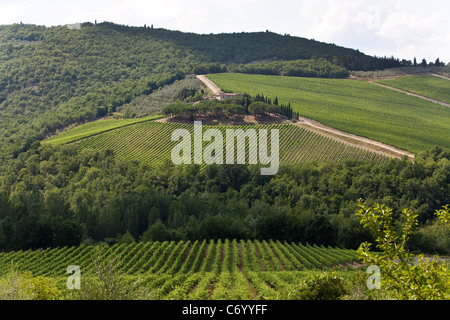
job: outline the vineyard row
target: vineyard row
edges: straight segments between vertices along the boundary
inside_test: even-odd
[[[387,162],[389,158],[381,154],[347,144],[294,125],[273,125],[243,126],[228,127],[220,126],[213,127],[222,131],[225,137],[225,129],[253,129],[257,132],[261,129],[266,129],[268,133],[268,150],[271,150],[270,135],[270,129],[278,129],[280,133],[279,152],[281,164],[288,164],[312,162],[342,163],[347,159],[359,160],[375,164],[381,164]],[[125,127],[87,138],[78,142],[81,147],[99,150],[111,149],[119,156],[128,160],[135,160],[149,164],[161,163],[165,160],[170,160],[172,150],[179,142],[171,141],[171,134],[176,129],[186,129],[192,134],[194,125],[168,123],[147,122]],[[246,140],[246,163],[249,163],[249,142]],[[209,126],[203,126],[203,130],[207,130]],[[204,142],[204,147],[210,142]],[[235,151],[235,160],[238,155]],[[223,155],[227,154],[224,149]]]
[[[40,250],[32,250],[0,253],[0,276],[6,273],[13,263],[20,271],[29,271],[36,276],[46,276],[53,277],[64,276],[69,265],[77,265],[86,274],[92,273],[100,262],[110,262],[119,272],[129,275],[148,275],[157,274],[184,275],[202,272],[217,274],[225,272],[232,272],[299,271],[338,268],[346,269],[359,260],[358,254],[353,250],[297,243],[291,243],[269,240],[224,240],[143,242],[105,246],[83,245],[76,247],[49,248]]]

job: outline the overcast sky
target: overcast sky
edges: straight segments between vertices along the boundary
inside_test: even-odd
[[[156,28],[162,28],[199,33],[246,32],[269,30],[278,33],[318,40],[360,50],[367,54],[381,56],[393,56],[411,60],[416,56],[419,61],[423,58],[433,62],[437,57],[446,63],[450,62],[450,0],[430,0],[426,1],[410,0],[391,1],[387,0],[376,1],[358,0],[278,0],[274,1],[262,0],[191,0],[187,1],[177,0],[37,0],[0,0],[0,24],[10,24],[19,22],[51,26],[80,22],[107,21],[131,26],[152,25]]]

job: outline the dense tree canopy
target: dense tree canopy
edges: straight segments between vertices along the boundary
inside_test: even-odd
[[[334,64],[323,58],[321,59],[298,60],[290,61],[275,61],[269,62],[238,65],[232,65],[228,68],[233,72],[255,74],[277,75],[286,76],[316,77],[331,78],[343,78],[348,77],[349,73],[346,68]]]
[[[435,210],[450,202],[450,153],[437,148],[417,158],[415,162],[394,159],[384,165],[375,166],[349,161],[342,165],[324,165],[308,164],[281,168],[275,176],[261,176],[257,167],[242,165],[211,165],[202,170],[196,165],[175,166],[170,162],[155,168],[136,163],[122,162],[110,151],[79,150],[75,144],[59,147],[35,146],[10,163],[0,175],[0,249],[19,249],[70,245],[88,241],[117,241],[128,232],[136,239],[148,240],[222,238],[246,238],[275,239],[335,245],[356,249],[363,240],[373,241],[355,217],[358,198],[364,198],[368,203],[383,202],[396,209],[406,207],[410,208],[419,214],[419,222],[424,226],[432,223]],[[429,236],[424,243],[419,236],[414,243],[416,249],[426,244],[429,251],[449,252],[449,245],[430,245]]]

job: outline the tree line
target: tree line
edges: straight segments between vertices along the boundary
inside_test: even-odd
[[[332,63],[324,58],[318,59],[297,60],[289,61],[275,61],[258,63],[234,65],[229,65],[228,70],[232,72],[254,74],[289,76],[308,77],[333,78],[345,78],[349,76],[349,71],[345,68]]]
[[[278,114],[286,117],[289,119],[299,119],[299,113],[291,108],[290,103],[286,104],[279,104],[276,96],[274,100],[266,96],[258,94],[253,97],[247,93],[239,97],[229,98],[223,100],[211,99],[202,100],[197,103],[192,104],[178,100],[164,107],[162,113],[169,116],[173,119],[193,121],[197,117],[201,117],[207,119],[217,119],[226,118],[234,120],[242,120],[241,117],[245,115],[252,115],[258,118],[270,117],[274,114]],[[195,95],[193,92],[190,93]]]

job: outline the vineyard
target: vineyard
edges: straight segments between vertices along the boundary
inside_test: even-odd
[[[413,93],[422,95],[443,102],[450,103],[450,80],[438,77],[431,75],[418,75],[414,76],[401,77],[393,79],[379,80],[375,81],[377,83],[388,85],[398,89],[404,90]]]
[[[358,254],[352,250],[297,243],[291,243],[276,241],[240,240],[220,240],[144,242],[106,246],[82,245],[82,246],[0,253],[0,276],[5,275],[13,262],[19,271],[30,271],[35,276],[42,276],[60,279],[61,283],[67,278],[66,270],[69,265],[78,265],[83,276],[90,276],[95,272],[96,264],[110,262],[118,273],[128,282],[140,278],[140,284],[153,291],[153,299],[194,299],[198,300],[213,299],[277,299],[297,285],[302,278],[315,272],[326,270],[352,270],[357,266]]]
[[[64,131],[45,140],[42,142],[54,145],[59,145],[73,142],[89,136],[91,136],[115,129],[134,124],[153,120],[158,119],[164,117],[160,115],[153,115],[146,117],[141,118],[123,119],[107,119],[90,122],[83,124],[79,126],[73,125]]]
[[[261,129],[266,129],[268,133],[268,143],[270,151],[270,133],[272,129],[278,129],[280,133],[279,151],[280,163],[285,164],[304,163],[313,161],[322,162],[341,163],[347,159],[352,159],[374,163],[385,163],[389,158],[381,154],[334,140],[304,128],[291,125],[270,124],[269,125],[223,126],[203,126],[203,132],[210,128],[220,129],[225,138],[226,129],[255,129],[256,133]],[[97,150],[111,149],[119,156],[128,160],[134,160],[148,164],[158,164],[170,159],[172,150],[179,142],[171,142],[171,133],[178,128],[186,129],[193,135],[193,125],[177,123],[162,123],[149,121],[128,126],[88,137],[77,143],[83,148],[93,148]],[[249,144],[247,140],[246,149],[248,157]],[[224,157],[226,155],[224,142]],[[205,147],[209,142],[204,142]]]
[[[272,99],[277,96],[279,103],[291,103],[292,109],[299,112],[301,116],[316,120],[325,125],[346,132],[378,141],[415,153],[432,148],[436,145],[446,148],[450,147],[450,141],[447,134],[442,133],[450,131],[450,108],[412,96],[363,81],[344,79],[322,79],[299,77],[292,77],[222,73],[207,76],[226,92],[246,93],[253,96],[262,93]],[[448,80],[436,78],[428,86],[421,89],[430,92],[438,92],[448,97],[450,85]],[[427,92],[420,92],[427,97]]]

